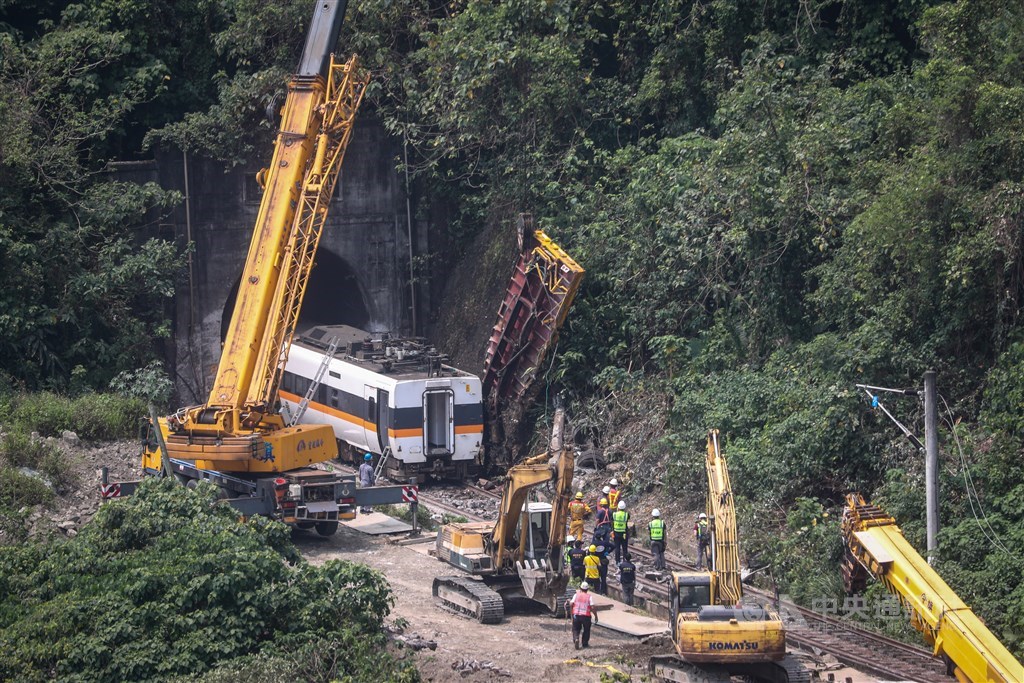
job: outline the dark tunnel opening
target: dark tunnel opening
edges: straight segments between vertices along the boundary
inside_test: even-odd
[[[296,330],[297,336],[318,325],[347,325],[366,330],[369,323],[370,316],[355,274],[345,261],[329,251],[321,249],[318,253],[307,287]],[[221,342],[225,340],[238,293],[240,277],[229,294],[225,304],[221,325]]]

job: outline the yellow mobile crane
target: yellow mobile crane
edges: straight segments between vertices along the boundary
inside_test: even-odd
[[[676,654],[655,656],[650,659],[650,670],[657,679],[688,683],[729,683],[732,676],[744,676],[748,679],[773,683],[803,683],[810,680],[809,673],[796,659],[786,654],[785,632],[778,612],[770,606],[744,601],[743,595],[734,503],[726,460],[720,451],[718,430],[710,430],[707,439],[706,471],[708,480],[707,512],[711,531],[711,555],[710,570],[706,572],[673,572],[670,585],[670,608],[671,634]]]
[[[846,550],[842,569],[845,589],[851,593],[864,591],[868,575],[876,577],[910,614],[911,622],[933,649],[933,654],[946,662],[948,674],[962,683],[1021,683],[1024,679],[1024,666],[1007,650],[974,613],[911,546],[894,520],[880,508],[869,504],[858,494],[849,494],[843,516],[842,529]]]
[[[264,190],[235,305],[212,390],[205,404],[183,408],[169,416],[150,420],[143,435],[143,470],[148,475],[174,476],[188,484],[207,479],[220,487],[224,497],[244,514],[266,514],[302,528],[314,528],[324,536],[335,532],[339,518],[354,517],[354,505],[401,500],[399,491],[383,491],[385,499],[375,500],[367,489],[356,491],[354,479],[308,467],[337,457],[337,445],[330,425],[287,425],[277,406],[279,385],[331,198],[368,78],[355,56],[341,63],[333,55],[347,4],[344,0],[317,0],[298,69],[289,81],[271,165],[256,176]],[[116,484],[119,495],[130,493],[131,486]],[[104,486],[104,497],[113,497],[114,489]]]
[[[562,616],[569,578],[563,566],[562,553],[574,468],[574,453],[571,444],[564,444],[564,410],[560,405],[556,410],[550,443],[547,452],[525,460],[508,471],[497,522],[448,523],[439,530],[436,545],[437,558],[482,579],[463,577],[438,577],[433,582],[433,594],[437,602],[447,608],[474,617],[482,624],[500,623],[504,615],[504,601],[516,597],[525,597],[545,605],[557,616]],[[548,481],[555,483],[552,503],[528,503],[528,495],[532,489]]]

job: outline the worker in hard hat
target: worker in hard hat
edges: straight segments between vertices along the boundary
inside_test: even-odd
[[[695,539],[697,544],[697,569],[703,569],[705,561],[709,570],[711,569],[710,552],[710,542],[711,538],[709,521],[706,514],[701,512],[694,526]]]
[[[575,541],[575,537],[571,534],[566,537],[563,553],[563,566],[569,566],[570,560],[570,552],[573,547]]]
[[[600,581],[600,558],[598,555],[598,546],[592,545],[589,546],[588,552],[584,560],[584,580],[590,582],[591,585],[598,585]]]
[[[582,580],[585,578],[584,572],[585,568],[584,561],[587,554],[587,550],[583,548],[583,544],[582,539],[577,538],[568,552],[569,566],[572,578]]]
[[[666,540],[666,534],[667,526],[665,522],[661,517],[659,508],[654,508],[651,513],[652,518],[649,524],[649,529],[650,547],[653,558],[653,568],[658,571],[663,571],[665,567],[664,553]]]
[[[568,510],[570,521],[569,532],[574,538],[579,539],[583,537],[584,533],[584,518],[591,513],[591,509],[583,499],[584,497],[582,491],[578,491],[575,496],[575,499],[569,503]]]
[[[621,561],[623,552],[628,552],[628,535],[629,515],[624,501],[619,501],[617,508],[612,514],[613,537],[615,549],[616,564]]]
[[[571,615],[573,640],[575,649],[580,649],[582,632],[582,648],[588,648],[591,629],[591,622],[598,623],[598,616],[593,604],[592,598],[589,592],[590,584],[584,580],[572,599],[566,601],[565,606],[566,613]]]
[[[363,458],[363,462],[360,466],[358,471],[360,486],[364,488],[373,486],[375,481],[375,475],[372,463],[372,453],[366,452]],[[359,511],[364,514],[372,512],[372,508],[367,506],[362,506]]]
[[[610,510],[616,510],[620,499],[620,492],[618,488],[619,484],[617,478],[612,478],[609,485],[605,490],[609,503]]]
[[[602,545],[611,543],[610,535],[612,522],[611,515],[608,506],[608,502],[607,498],[601,498],[596,512],[594,538],[593,543]]]

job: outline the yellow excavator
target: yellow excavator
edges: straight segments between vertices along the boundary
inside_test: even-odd
[[[910,614],[911,622],[933,649],[933,655],[945,661],[948,674],[961,683],[1021,683],[1024,679],[1024,667],[989,630],[980,619],[928,564],[906,539],[894,519],[877,506],[868,504],[860,494],[849,494],[843,515],[842,530],[846,548],[842,570],[845,590],[851,593],[863,593],[869,575],[877,578]]]
[[[465,571],[475,577],[460,576],[438,577],[433,582],[433,594],[436,602],[445,608],[475,618],[482,624],[497,624],[504,618],[504,603],[513,598],[527,598],[545,605],[558,617],[563,616],[569,578],[562,561],[563,545],[574,470],[574,454],[571,444],[564,444],[565,424],[564,410],[560,405],[555,412],[552,434],[547,451],[512,467],[508,472],[496,522],[447,523],[439,530],[436,543],[437,558]],[[552,481],[554,492],[550,503],[528,502],[531,489]]]
[[[732,676],[743,676],[750,680],[778,683],[804,683],[810,680],[809,672],[794,658],[786,654],[786,642],[783,624],[778,612],[769,605],[763,605],[744,600],[742,586],[735,509],[726,461],[720,450],[718,430],[710,430],[707,439],[706,469],[708,481],[707,513],[711,532],[710,548],[711,552],[710,569],[706,572],[673,572],[669,586],[671,635],[676,653],[651,657],[650,670],[656,679],[685,683],[729,683]]]

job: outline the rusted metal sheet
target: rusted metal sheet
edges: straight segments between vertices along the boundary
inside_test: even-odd
[[[505,426],[517,423],[538,384],[536,380],[541,364],[557,340],[558,332],[565,319],[585,271],[541,230],[535,230],[531,215],[522,215],[519,222],[520,236],[520,253],[489,341],[486,355],[483,382],[488,408],[492,417],[500,416]]]

